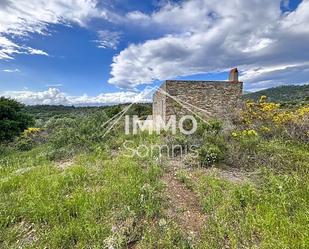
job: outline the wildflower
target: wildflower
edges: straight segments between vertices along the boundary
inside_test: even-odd
[[[296,113],[298,116],[302,116],[309,115],[309,105],[305,105],[307,106],[302,107],[297,110],[296,109]]]
[[[254,107],[255,103],[251,101],[247,101],[246,106],[249,108]]]
[[[247,135],[252,136],[257,136],[258,135],[256,131],[254,130],[248,130],[247,133]]]
[[[166,220],[162,218],[162,219],[159,220],[159,226],[161,226],[161,227],[166,225],[167,224]]]
[[[271,131],[271,129],[265,126],[263,126],[260,128],[261,132],[267,133]]]
[[[33,135],[41,131],[41,129],[39,128],[31,127],[29,128],[25,130],[24,129],[23,135],[26,137]]]
[[[256,131],[251,129],[252,130],[244,130],[241,132],[242,136],[257,136],[258,135]]]
[[[280,104],[272,103],[265,103],[267,102],[261,104],[261,108],[263,112],[271,112],[275,110],[280,107]]]
[[[259,100],[259,102],[265,102],[267,100],[267,96],[263,95],[262,95]]]

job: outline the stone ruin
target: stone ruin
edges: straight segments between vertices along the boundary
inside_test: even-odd
[[[160,116],[164,121],[168,121],[171,115],[176,115],[176,117],[180,117],[184,115],[188,115],[197,114],[205,119],[216,118],[223,120],[229,119],[232,113],[240,106],[243,87],[243,82],[238,81],[238,72],[237,68],[233,68],[230,72],[228,81],[208,81],[172,80],[167,80],[158,88],[153,97],[153,114],[154,118]]]

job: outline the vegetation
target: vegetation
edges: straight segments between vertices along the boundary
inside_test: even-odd
[[[123,107],[127,106],[124,103],[119,105],[112,106],[90,107],[84,107],[66,106],[44,105],[26,106],[26,110],[30,113],[36,118],[37,122],[45,122],[52,118],[58,118],[67,117],[74,118],[98,112],[99,111],[105,111],[111,115],[120,111]],[[141,116],[146,115],[150,113],[152,108],[151,104],[147,103],[143,104],[133,104],[131,110],[135,112],[136,114]]]
[[[114,140],[102,138],[103,129],[100,130],[101,124],[111,118],[104,111],[98,110],[92,114],[84,113],[82,117],[70,118],[70,116],[61,118],[51,118],[39,129],[30,128],[24,132],[20,139],[28,137],[31,141],[41,136],[47,136],[44,142],[37,142],[27,151],[21,151],[19,147],[15,147],[19,140],[11,144],[11,148],[2,157],[0,163],[0,193],[1,212],[0,225],[0,245],[5,248],[16,247],[23,247],[39,248],[43,247],[56,248],[76,247],[81,248],[89,247],[94,248],[110,247],[119,248],[140,238],[144,223],[159,213],[160,203],[159,191],[161,186],[158,180],[161,170],[150,157],[142,159],[148,161],[147,167],[139,167],[143,163],[137,158],[128,158],[118,151],[116,156],[111,156],[111,150],[115,144]],[[140,139],[149,142],[156,137],[148,137],[135,138],[138,145]],[[123,138],[120,133],[108,135],[119,139],[119,143],[123,142]],[[108,110],[113,113],[114,107]]]
[[[236,127],[224,135],[226,143],[226,150],[218,149],[222,142],[218,137],[220,133],[214,132],[211,138],[205,138],[206,143],[210,141],[218,146],[215,154],[224,153],[224,160],[228,167],[242,169],[250,173],[252,177],[240,182],[235,182],[220,176],[220,170],[207,174],[196,171],[192,178],[192,173],[185,175],[182,171],[182,177],[199,196],[204,211],[208,216],[199,247],[204,248],[307,248],[309,244],[307,239],[309,235],[307,228],[309,224],[308,208],[309,184],[309,145],[308,122],[309,112],[308,105],[291,109],[282,109],[279,104],[268,102],[266,96],[261,96],[258,102],[248,101],[245,107],[237,118]],[[207,153],[203,155],[202,159],[207,158]],[[209,152],[208,157],[213,153]],[[217,161],[212,161],[213,165]]]
[[[0,142],[2,141],[6,141],[11,140],[15,137],[17,136],[28,127],[33,124],[34,120],[33,119],[30,115],[24,113],[24,106],[16,101],[14,100],[1,97],[0,100]]]
[[[309,105],[288,106],[272,102],[262,96],[256,101],[249,100],[233,119],[233,124],[226,125],[217,120],[199,122],[197,131],[192,135],[163,133],[159,135],[142,132],[136,135],[125,135],[123,119],[106,132],[110,127],[106,122],[123,111],[126,106],[77,108],[73,107],[26,107],[36,118],[36,123],[22,129],[18,137],[1,147],[0,162],[0,248],[200,248],[308,248],[309,200]],[[207,216],[196,234],[190,232],[187,225],[170,215],[169,208],[183,217],[187,214],[177,201],[170,204],[165,192],[174,177],[192,194],[182,194],[179,187],[174,194],[176,199],[180,196],[179,203],[197,198],[201,214]],[[147,104],[135,104],[129,111],[130,115],[137,114],[142,118],[151,113],[151,106]],[[160,148],[149,151],[148,147],[161,144],[165,146],[163,159],[159,157]],[[169,148],[175,149],[176,162],[168,156]],[[194,212],[189,207],[192,217],[186,222],[194,222]],[[122,146],[129,140],[130,150]],[[184,150],[195,144],[194,150]],[[135,148],[135,156],[130,154]],[[173,167],[168,167],[170,160]]]
[[[261,96],[267,96],[269,99],[271,101],[288,105],[297,105],[303,103],[308,103],[309,101],[309,85],[288,85],[284,86],[280,86],[263,90],[251,93],[248,93],[244,95],[244,99],[251,99],[255,101],[259,100]]]
[[[200,195],[204,210],[209,214],[209,219],[206,224],[207,229],[205,229],[201,245],[204,248],[223,248],[227,247],[234,248],[304,248],[308,247],[308,243],[307,239],[309,235],[307,227],[309,222],[307,212],[306,214],[309,193],[308,184],[308,173],[306,176],[295,173],[288,175],[276,175],[270,170],[265,169],[258,175],[260,183],[257,187],[249,183],[239,184],[232,183],[219,178],[215,175],[211,176],[203,176],[199,179],[198,186],[198,191]]]

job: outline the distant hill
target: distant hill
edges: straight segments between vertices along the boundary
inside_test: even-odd
[[[304,85],[300,86],[296,85],[288,85],[286,86],[281,86],[267,89],[256,92],[250,93],[245,93],[243,96],[244,99],[249,99],[258,100],[260,97],[264,95],[268,97],[269,101],[277,102],[281,103],[294,104],[305,103],[309,103],[309,85]]]
[[[121,111],[125,107],[130,103],[126,104],[121,104],[109,106],[102,106],[80,107],[71,106],[55,105],[40,105],[26,106],[26,111],[31,114],[37,119],[42,119],[40,120],[46,121],[52,117],[57,118],[69,117],[74,118],[78,116],[85,116],[92,113],[96,112],[100,110],[104,110],[110,117]],[[138,117],[143,117],[151,114],[152,106],[150,103],[134,103],[128,112],[130,115],[133,114],[140,116]]]

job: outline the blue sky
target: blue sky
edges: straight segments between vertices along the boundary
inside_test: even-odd
[[[144,89],[158,85],[165,79],[187,79],[222,80],[226,79],[229,68],[236,66],[240,69],[241,77],[245,84],[245,90],[256,90],[283,84],[304,84],[309,82],[309,55],[307,45],[309,41],[309,0],[302,0],[238,0],[191,0],[185,1],[151,0],[147,1],[133,0],[60,0],[56,1],[30,0],[3,0],[0,4],[0,94],[6,96],[15,98],[27,104],[69,104],[82,105],[109,104],[134,101]],[[143,101],[150,100],[149,96],[143,96]]]

